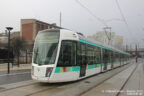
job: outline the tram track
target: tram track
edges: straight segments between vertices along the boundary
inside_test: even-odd
[[[81,93],[76,96],[83,96],[83,95],[91,90],[96,87],[102,84],[106,81],[115,76],[129,67],[131,65],[127,65],[124,69],[121,70],[117,73],[107,78],[98,84],[92,87]],[[125,65],[124,64],[124,66],[125,66]],[[116,67],[116,69],[117,69],[117,68]]]
[[[15,89],[24,87],[29,86],[36,84],[37,83],[31,83],[33,84],[28,84],[15,87],[6,89],[2,87],[1,86],[2,90],[0,90],[0,92],[3,92]]]
[[[11,88],[6,89],[2,88],[0,91],[0,95],[0,96],[4,96],[2,95],[1,94],[5,93],[4,94],[6,93],[4,92],[8,92],[13,90],[16,91],[14,90],[26,89],[30,89],[34,90],[34,91],[26,93],[24,93],[26,94],[21,96],[29,96],[34,95],[38,93],[40,93],[46,91],[50,91],[57,88],[62,88],[64,86],[68,85],[72,85],[70,82],[66,83],[43,83],[35,82],[37,83],[33,83],[19,86]]]
[[[34,84],[29,84],[16,87],[7,89],[0,90],[0,95],[1,96],[1,94],[5,93],[4,94],[6,93],[4,92],[8,92],[13,90],[15,93],[15,90],[29,89],[32,89],[34,91],[31,91],[27,93],[26,93],[23,95],[21,96],[30,96],[41,92],[48,91],[49,89],[49,91],[58,87],[62,86],[64,84],[51,84],[37,83],[32,83]]]
[[[46,92],[51,92],[57,90],[57,92],[62,90],[61,89],[63,90],[63,88],[66,89],[64,88],[69,88],[73,86],[73,82],[66,82],[62,83],[54,83],[50,84],[51,85],[53,86],[49,86],[49,87],[42,90],[37,91],[23,96],[34,96],[39,93]],[[48,82],[46,85],[43,86],[48,86],[49,84]],[[77,81],[76,83],[78,83]],[[44,84],[44,83],[43,82],[43,84]]]
[[[50,91],[54,89],[59,87],[60,86],[55,86],[51,88],[48,88],[34,92],[26,95],[24,96],[29,96],[34,95],[38,93],[40,93],[46,91]]]
[[[60,92],[65,90],[69,88],[69,89],[72,88],[73,88],[80,83],[82,83],[80,82],[87,84],[85,83],[90,83],[85,81],[89,81],[89,78],[93,77],[92,76],[87,78],[86,79],[75,82],[65,83],[58,83],[52,84],[46,83],[42,83],[34,82],[36,83],[27,84],[19,86],[12,88],[4,89],[0,90],[0,95],[1,96],[1,92],[2,93],[6,92],[4,93],[6,93],[10,91],[14,91],[14,92],[18,90],[27,89],[28,89],[32,90],[29,92],[28,90],[25,92],[22,93],[24,94],[20,96],[36,96],[34,95],[40,96],[36,94],[40,94],[40,93],[42,94],[51,92],[49,93],[53,95],[52,96],[56,96],[52,94],[56,94],[54,92],[56,91],[57,92],[59,91]],[[126,65],[123,66],[119,68],[121,68],[120,70],[118,67],[119,71],[116,73],[112,73],[115,74],[111,76],[106,79],[98,84],[92,87],[85,91],[80,93],[81,94],[79,94],[75,96],[80,96],[89,91],[93,88],[101,84],[105,81],[111,78],[116,75],[130,66],[130,64]],[[105,73],[101,73],[104,74],[108,72],[103,72]],[[125,67],[125,68],[122,67],[126,66]],[[2,96],[6,96],[4,95],[2,95]],[[14,96],[16,95],[11,95]],[[115,69],[117,70],[117,68]],[[99,73],[98,75],[100,75]]]
[[[144,72],[144,62],[143,64],[143,74]]]
[[[139,64],[136,64],[136,66],[129,76],[125,82],[116,95],[117,96],[118,96],[122,93],[121,92],[127,83],[129,81],[133,74],[136,70]]]

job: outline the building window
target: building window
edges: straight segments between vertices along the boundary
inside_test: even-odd
[[[45,25],[45,29],[48,29],[48,27],[49,26]]]
[[[44,25],[42,23],[41,28],[41,30],[44,30]]]
[[[37,32],[40,31],[40,24],[37,24]]]

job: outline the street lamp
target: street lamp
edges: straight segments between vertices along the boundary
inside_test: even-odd
[[[10,31],[14,28],[10,27],[6,27],[6,28],[8,31],[8,75],[10,72],[10,57],[9,59],[10,55],[9,57],[10,51]]]

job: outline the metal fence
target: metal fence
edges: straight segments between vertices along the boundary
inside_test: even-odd
[[[18,61],[18,57],[15,56],[14,58],[10,58],[10,62],[9,60],[10,64],[10,71],[15,70],[32,69],[31,68],[32,56],[32,52],[27,52],[24,54],[25,53],[21,54],[20,53],[19,60],[19,64]],[[1,53],[0,64],[0,74],[4,72],[6,73],[8,69],[8,59],[2,56],[1,52],[0,55]],[[6,51],[5,55],[3,51],[4,56],[8,56],[6,55],[7,53]]]

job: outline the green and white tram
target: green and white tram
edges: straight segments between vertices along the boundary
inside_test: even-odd
[[[37,80],[41,82],[48,82],[52,83],[57,82],[62,82],[73,81],[77,80],[105,71],[129,63],[129,54],[119,50],[106,45],[101,44],[98,42],[93,41],[86,38],[81,34],[69,30],[63,29],[51,29],[49,30],[44,30],[39,32],[36,38],[33,51],[32,70],[32,79]]]

